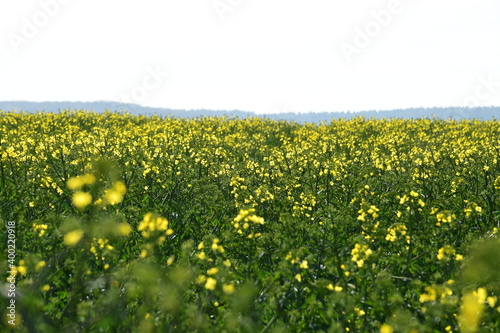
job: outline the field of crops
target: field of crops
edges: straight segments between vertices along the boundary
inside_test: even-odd
[[[204,118],[191,120],[117,114],[64,111],[58,114],[0,113],[0,218],[2,226],[1,286],[2,328],[25,332],[458,332],[498,332],[500,324],[500,243],[497,236],[500,220],[500,121],[384,120],[352,119],[320,124],[300,124],[259,119]],[[15,285],[15,299],[7,295]]]

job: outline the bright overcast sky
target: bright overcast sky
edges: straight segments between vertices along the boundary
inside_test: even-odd
[[[86,101],[107,100],[178,109],[235,109],[259,112],[350,111],[415,107],[474,105],[500,105],[500,0],[308,0],[22,0],[0,0],[0,100],[57,101]]]

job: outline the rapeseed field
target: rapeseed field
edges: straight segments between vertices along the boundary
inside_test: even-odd
[[[31,114],[0,111],[0,220],[4,226],[1,271],[5,273],[2,290],[2,330],[13,329],[20,332],[469,332],[494,332],[500,330],[500,242],[497,235],[500,222],[500,121],[403,119],[376,120],[357,118],[318,124],[307,124],[261,119],[204,118],[188,119],[110,113],[98,114],[81,110]],[[15,285],[15,317],[9,315],[9,285]]]

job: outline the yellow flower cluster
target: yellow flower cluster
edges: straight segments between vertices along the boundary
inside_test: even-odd
[[[78,209],[82,210],[92,203],[92,196],[89,192],[78,191],[73,194],[72,201],[74,206]]]
[[[303,215],[307,218],[308,218],[312,217],[310,213],[316,205],[317,204],[315,196],[311,194],[300,193],[299,197],[300,201],[295,201],[294,203],[292,216],[299,216]]]
[[[203,285],[205,289],[210,290],[212,291],[216,289],[217,284],[217,280],[213,277],[209,275],[215,275],[218,271],[218,269],[217,268],[213,268],[207,271],[208,278],[206,275],[200,275],[195,279],[195,283],[200,284],[198,285]],[[234,293],[235,289],[235,287],[233,283],[223,283],[222,286],[222,291],[226,294],[230,295],[230,294]]]
[[[96,177],[92,174],[86,174],[70,178],[66,183],[67,188],[71,190],[75,191],[72,198],[73,205],[78,209],[81,210],[85,209],[87,206],[91,204],[93,199],[91,194],[82,190],[85,186],[92,185],[96,182]]]
[[[378,217],[379,216],[378,214],[379,210],[376,206],[372,205],[370,205],[370,207],[365,211],[362,207],[358,212],[359,215],[357,219],[361,221],[365,221],[366,216],[369,215],[374,219]]]
[[[447,303],[448,301],[447,297],[453,295],[453,292],[448,286],[444,285],[442,286],[434,285],[432,286],[427,286],[424,288],[425,292],[420,295],[419,300],[421,303],[430,302],[434,302],[440,300],[441,303]]]
[[[126,193],[126,187],[124,183],[120,181],[115,181],[110,189],[106,189],[102,200],[104,205],[115,205],[122,202],[123,198]]]
[[[68,189],[76,191],[81,189],[85,186],[89,185],[93,185],[96,181],[96,177],[92,174],[83,174],[85,175],[81,175],[68,179],[68,180],[66,184]]]
[[[264,219],[254,214],[255,210],[253,207],[249,209],[240,209],[239,214],[231,222],[234,228],[236,228],[238,234],[243,234],[243,230],[250,229],[251,223],[264,225]],[[247,235],[247,238],[252,238],[261,236],[261,233],[256,233],[252,231],[252,232]]]
[[[468,200],[464,200],[464,202],[466,205],[466,207],[464,209],[465,215],[466,213],[466,217],[470,217],[473,213],[481,214],[482,212],[482,207],[473,202],[469,202]]]
[[[143,219],[140,223],[138,227],[138,231],[141,231],[142,236],[146,238],[150,238],[151,234],[157,231],[165,231],[165,235],[173,235],[173,230],[169,228],[169,224],[167,219],[159,216],[157,216],[151,213],[146,213]],[[161,241],[162,240],[166,239],[160,237]]]
[[[405,194],[402,196],[397,195],[396,197],[399,201],[400,206],[401,205],[405,205],[408,201],[410,203],[415,203],[418,205],[418,209],[420,212],[424,206],[425,208],[425,203],[422,199],[420,194],[417,192],[413,190],[409,192],[409,195]],[[406,209],[409,210],[411,209],[411,206],[406,206]]]
[[[391,242],[392,242],[396,241],[397,237],[397,233],[403,236],[407,236],[405,238],[407,243],[411,242],[410,241],[410,236],[405,234],[407,234],[407,228],[404,224],[400,224],[395,226],[387,229],[388,233],[385,239]]]
[[[46,266],[46,262],[42,260],[43,261],[39,261],[35,266],[35,270],[37,271],[40,271],[42,268]]]
[[[340,286],[335,286],[331,283],[327,285],[327,289],[332,291],[339,292],[340,292],[344,289]]]
[[[495,179],[494,184],[495,189],[500,190],[500,176],[499,176]]]
[[[380,333],[393,333],[394,331],[393,327],[391,325],[387,324],[382,324],[380,328]]]
[[[463,256],[461,254],[457,254],[455,249],[451,246],[447,245],[439,249],[438,252],[437,256],[438,260],[447,261],[454,259],[457,261],[459,261],[463,260]]]
[[[96,176],[90,173],[70,178],[66,183],[67,188],[75,192],[72,197],[73,204],[78,210],[83,210],[93,202],[93,198],[91,193],[84,190],[85,186],[89,186],[95,184],[97,180]],[[121,181],[115,181],[110,188],[104,190],[103,196],[95,201],[94,204],[103,207],[105,210],[107,205],[115,205],[122,202],[127,190],[125,184]]]
[[[208,258],[206,254],[203,250],[205,248],[205,244],[203,241],[198,244],[197,250],[200,251],[195,255],[198,259],[203,260],[208,259],[209,262],[212,262],[214,260],[212,258]],[[217,238],[214,238],[210,247],[210,249],[214,252],[224,253],[225,251],[224,247],[218,243],[221,241]],[[231,266],[230,260],[226,260],[224,263],[227,267]]]
[[[373,253],[371,249],[367,246],[356,243],[354,247],[351,251],[351,260],[355,262],[356,262],[357,266],[361,268],[362,267],[364,266],[365,260],[367,260]]]
[[[76,246],[80,241],[84,235],[84,231],[80,229],[76,229],[65,234],[63,239],[65,244],[69,246]]]
[[[217,284],[217,280],[215,278],[204,276],[206,275],[200,275],[196,278],[195,282],[198,284],[204,284],[204,288],[208,290],[214,290]]]
[[[452,223],[452,221],[456,219],[456,215],[449,211],[443,211],[441,212],[436,214],[437,223],[436,224],[437,226],[441,226],[442,223]],[[434,210],[430,212],[432,213],[436,212]]]
[[[486,288],[478,288],[478,289],[464,294],[461,300],[462,304],[460,308],[460,313],[458,317],[458,321],[461,332],[477,332],[480,322],[482,316],[486,305],[488,305],[492,308],[496,305],[497,301],[497,296],[488,296]],[[498,307],[496,311],[500,312],[500,307]]]
[[[90,252],[94,254],[96,260],[100,260],[99,259],[104,261],[106,259],[103,255],[99,256],[98,250],[102,250],[104,249],[108,250],[112,250],[115,248],[109,244],[109,240],[105,239],[98,238],[93,238],[90,249]]]
[[[26,260],[20,260],[18,265],[11,268],[10,271],[15,272],[14,275],[18,275],[16,274],[18,273],[22,276],[26,275],[28,271],[27,268],[25,261]]]
[[[34,223],[32,224],[33,230],[34,232],[38,232],[38,236],[41,237],[44,235],[48,227],[48,225],[46,224],[40,224]]]
[[[288,252],[287,256],[284,259],[290,261],[291,264],[298,264],[298,266],[302,269],[309,269],[309,264],[307,260],[302,260],[298,257],[293,258],[293,256],[291,252]]]

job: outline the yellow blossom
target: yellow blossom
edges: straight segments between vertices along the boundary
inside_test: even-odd
[[[118,226],[118,234],[122,236],[127,236],[131,233],[132,229],[130,225],[127,223],[120,223]]]
[[[44,261],[40,261],[36,264],[35,269],[37,271],[38,271],[42,269],[42,268],[46,266],[46,262]]]
[[[69,179],[68,180],[66,184],[68,189],[73,190],[78,190],[82,188],[83,186],[88,185],[92,185],[95,181],[96,179],[94,175],[90,174],[87,174],[79,176],[73,177]]]
[[[48,225],[46,224],[39,224],[33,223],[32,226],[34,231],[37,232],[38,230],[38,236],[41,237],[44,235],[48,227]]]
[[[74,246],[80,241],[84,234],[84,231],[79,229],[76,229],[65,234],[64,237],[64,243],[69,246]]]
[[[218,242],[219,244],[219,239],[215,238],[212,243],[211,247],[212,251],[216,251],[219,247]]]
[[[366,314],[364,310],[358,308],[354,308],[354,310],[358,316],[362,316]]]
[[[16,267],[16,269],[21,275],[25,275],[27,274],[27,270],[26,266],[23,265],[24,263],[24,261],[22,261],[20,262],[21,265]],[[22,265],[21,262],[23,263]]]
[[[461,332],[469,333],[476,332],[478,328],[482,315],[484,307],[484,299],[481,303],[480,296],[475,292],[465,294],[462,298],[462,304],[458,318],[459,325]]]
[[[171,255],[173,256],[171,256],[168,258],[166,264],[167,262],[167,266],[173,265],[171,264],[174,262],[175,258],[175,256]]]
[[[208,277],[205,284],[205,289],[210,290],[214,290],[217,282],[214,278]]]
[[[486,301],[491,308],[492,308],[496,305],[497,299],[497,297],[495,296],[491,296],[486,298]]]
[[[196,283],[198,284],[202,284],[206,282],[207,278],[205,275],[199,275],[195,280]]]
[[[223,283],[222,288],[224,292],[224,293],[228,294],[232,294],[234,292],[235,288],[233,284],[224,284]]]
[[[394,331],[392,327],[393,326],[391,326],[387,324],[382,324],[384,325],[381,325],[380,329],[380,333],[393,333]]]
[[[333,291],[340,292],[344,289],[342,287],[338,286],[333,286],[333,284],[329,283],[331,284],[327,285],[327,289]]]
[[[87,192],[83,192],[79,191],[74,194],[72,198],[73,205],[78,209],[83,209],[89,205],[92,201],[92,196],[91,194]]]

